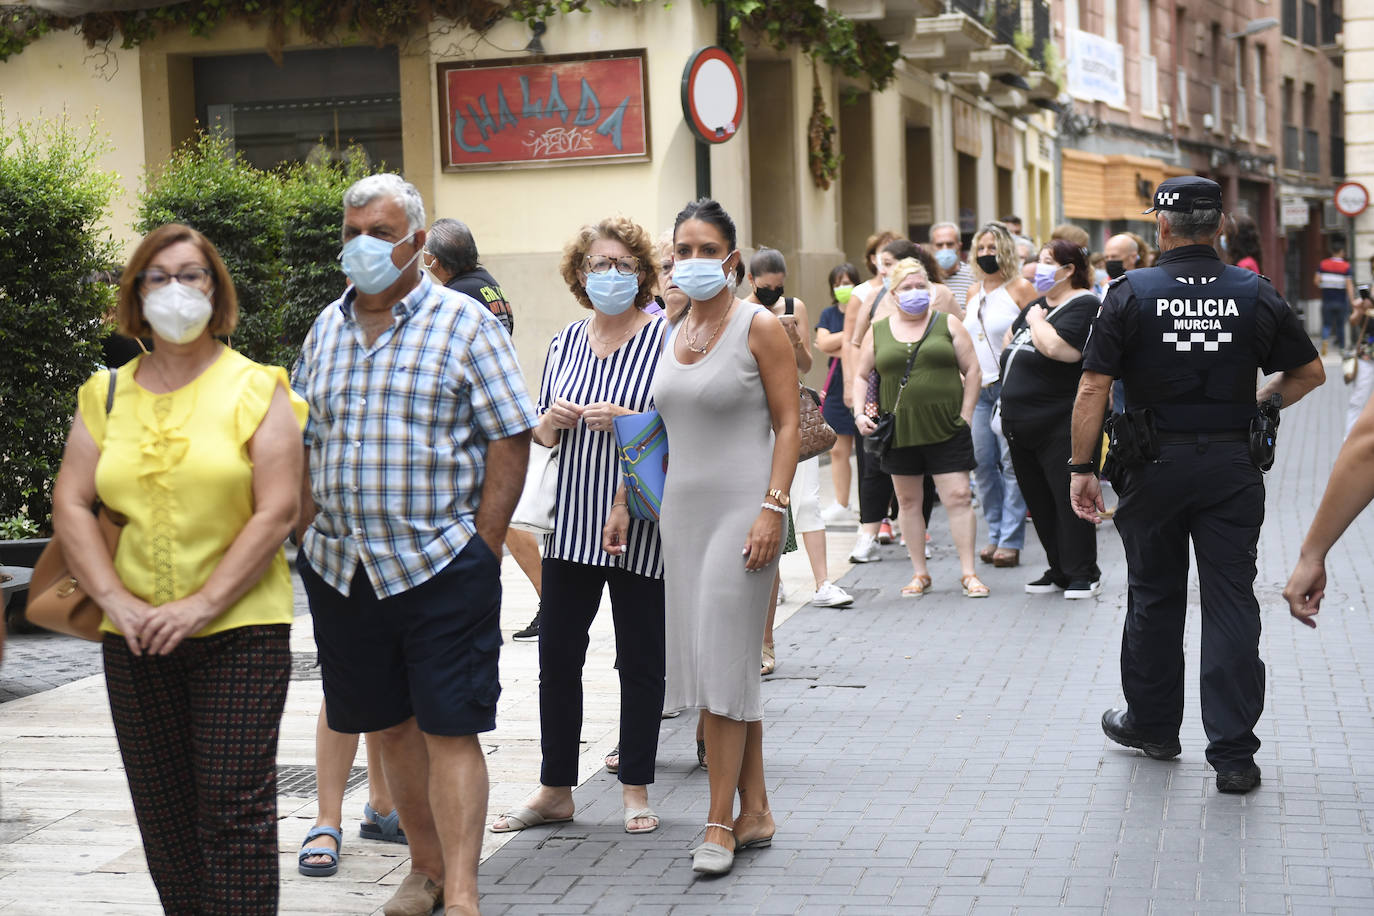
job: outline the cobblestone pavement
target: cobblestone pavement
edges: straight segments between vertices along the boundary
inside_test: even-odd
[[[1374,913],[1374,722],[1374,634],[1365,597],[1374,517],[1363,515],[1331,557],[1332,593],[1314,633],[1292,621],[1278,597],[1339,445],[1344,392],[1335,371],[1335,379],[1284,417],[1280,462],[1269,477],[1268,518],[1261,546],[1259,583],[1265,629],[1262,650],[1269,672],[1266,711],[1259,728],[1264,785],[1245,797],[1215,792],[1191,674],[1181,759],[1160,763],[1106,741],[1097,721],[1105,708],[1120,703],[1117,655],[1125,601],[1123,549],[1109,522],[1099,534],[1105,588],[1095,602],[1023,594],[1020,586],[1040,572],[1038,546],[1020,569],[987,571],[992,599],[976,602],[959,597],[957,559],[937,529],[933,593],[916,601],[895,596],[911,573],[895,547],[844,580],[865,599],[845,612],[804,607],[779,633],[778,672],[765,686],[765,760],[778,836],[772,848],[743,853],[727,878],[693,879],[689,851],[700,839],[707,798],[706,774],[695,768],[693,722],[679,718],[665,727],[653,800],[665,824],[655,836],[631,837],[621,832],[618,788],[604,772],[579,789],[576,822],[522,834],[483,864],[483,913],[933,913]],[[1187,640],[1190,671],[1195,671],[1199,628],[1195,575]]]
[[[693,879],[689,857],[706,815],[707,775],[696,767],[691,717],[665,721],[652,802],[664,819],[657,834],[631,837],[622,832],[619,789],[598,763],[615,741],[616,696],[608,614],[596,620],[588,666],[581,772],[595,774],[578,788],[574,823],[499,837],[488,834],[481,875],[484,914],[621,913],[729,914],[814,913],[1374,913],[1374,629],[1367,610],[1374,514],[1363,515],[1331,555],[1331,593],[1316,632],[1293,623],[1278,597],[1339,445],[1345,392],[1335,380],[1284,416],[1280,460],[1269,476],[1268,518],[1259,547],[1269,697],[1259,728],[1264,785],[1247,797],[1219,796],[1213,787],[1191,674],[1181,759],[1158,763],[1106,741],[1097,723],[1103,708],[1120,703],[1117,657],[1126,581],[1119,539],[1107,522],[1100,533],[1104,593],[1092,602],[1023,594],[1044,558],[1032,535],[1019,570],[981,569],[994,594],[984,602],[959,597],[957,561],[937,511],[932,593],[918,601],[895,597],[910,573],[898,546],[842,579],[859,600],[851,610],[795,609],[806,596],[804,555],[784,558],[789,597],[778,632],[779,672],[765,684],[766,765],[778,833],[773,848],[743,853],[727,878]],[[0,704],[0,913],[36,916],[72,912],[126,916],[159,912],[140,849],[99,676]],[[376,913],[409,867],[403,847],[357,840],[353,821],[365,797],[361,788],[346,796],[345,852],[336,878],[306,879],[295,873],[295,848],[315,815],[313,799],[286,793],[279,799],[283,914]],[[526,796],[539,769],[535,647],[507,643],[497,730],[482,739],[493,778],[489,820]],[[320,681],[292,680],[278,763],[309,771]],[[48,638],[21,637],[8,646],[3,683],[39,674]],[[535,609],[532,593],[508,563],[503,629],[523,627]],[[1187,640],[1192,672],[1200,629],[1195,581]],[[303,659],[313,651],[309,625],[299,620],[291,644]],[[833,531],[830,552],[835,573],[853,535]]]

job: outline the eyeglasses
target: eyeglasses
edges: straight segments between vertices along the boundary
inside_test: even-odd
[[[189,286],[202,287],[209,285],[213,275],[209,268],[201,267],[187,267],[174,274],[169,274],[159,269],[153,268],[138,273],[137,277],[149,290],[161,288],[174,278],[181,284]]]
[[[637,258],[631,256],[616,258],[612,258],[604,256],[587,256],[584,261],[584,267],[589,274],[598,274],[606,272],[613,268],[620,274],[629,276],[637,274],[639,270],[639,262]]]

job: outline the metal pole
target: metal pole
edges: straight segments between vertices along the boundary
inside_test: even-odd
[[[698,199],[709,198],[711,194],[710,144],[698,139],[695,143],[696,189],[696,195]]]

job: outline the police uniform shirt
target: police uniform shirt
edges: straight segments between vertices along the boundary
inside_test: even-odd
[[[1129,272],[1111,284],[1093,325],[1084,350],[1083,370],[1120,378],[1128,376],[1131,370],[1131,356],[1139,338],[1139,303],[1132,289]],[[1251,338],[1255,362],[1265,374],[1295,369],[1317,359],[1317,352],[1294,312],[1266,279],[1260,278],[1253,317],[1255,323]],[[1225,266],[1210,245],[1192,243],[1160,254],[1155,266],[1166,269],[1186,285],[1195,279],[1202,280],[1199,291],[1204,290],[1206,280],[1217,277]],[[1194,304],[1205,300],[1193,297]]]

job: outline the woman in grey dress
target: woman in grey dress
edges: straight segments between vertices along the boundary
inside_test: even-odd
[[[774,829],[764,781],[759,663],[764,624],[784,530],[789,491],[799,451],[799,407],[794,354],[784,329],[768,309],[736,299],[731,281],[743,277],[734,224],[716,201],[698,200],[679,213],[674,230],[674,283],[692,299],[689,310],[670,332],[652,394],[668,431],[670,460],[659,525],[665,557],[667,710],[698,709],[704,714],[711,800],[704,843],[694,851],[693,868],[700,873],[719,874],[729,871],[736,849],[770,845]],[[623,507],[615,507],[606,537],[613,546],[618,524],[627,520]],[[740,799],[740,815],[733,813],[736,792]]]

